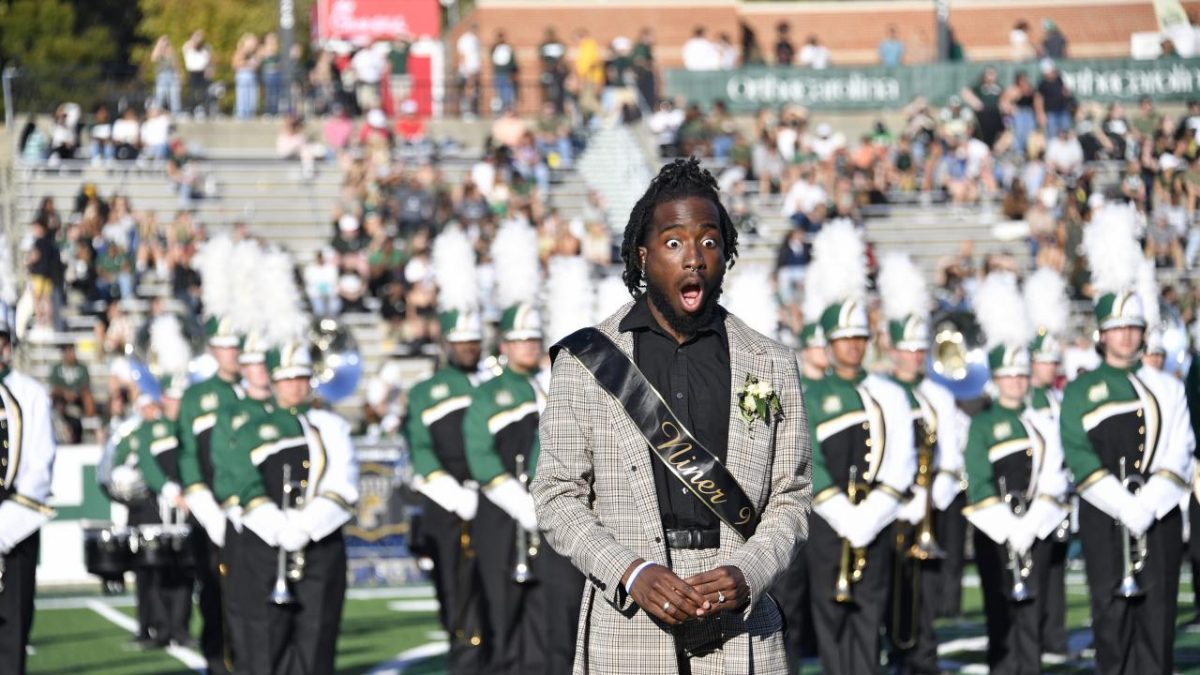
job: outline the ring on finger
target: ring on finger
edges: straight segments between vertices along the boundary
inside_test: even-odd
[[[671,603],[669,601],[665,601],[662,606],[663,611],[665,612],[669,612],[671,607]]]
[[[723,604],[726,600],[726,598],[722,591],[718,590],[718,598],[717,600],[718,604]]]

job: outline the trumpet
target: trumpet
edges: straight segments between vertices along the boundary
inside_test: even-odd
[[[852,585],[862,579],[867,562],[865,548],[853,548],[848,540],[843,539],[841,556],[838,575],[835,584],[834,602],[845,604],[853,604]],[[869,489],[865,485],[860,486],[857,480],[857,466],[851,466],[849,470],[849,479],[847,489],[847,495],[851,504],[857,504],[864,500]]]
[[[918,447],[918,473],[915,481],[917,485],[925,489],[925,513],[917,530],[914,542],[907,552],[907,557],[921,561],[945,559],[946,555],[935,539],[933,528],[933,506],[932,492],[934,472],[933,461],[937,438],[936,432],[923,422],[917,425],[921,441]]]
[[[897,648],[905,650],[912,648],[916,643],[920,617],[921,561],[944,559],[945,554],[934,538],[932,519],[933,504],[932,499],[933,449],[936,444],[936,434],[926,423],[918,421],[917,425],[918,449],[918,471],[915,481],[918,486],[925,488],[925,513],[914,534],[911,546],[906,546],[907,537],[904,528],[897,528],[893,576],[893,592],[891,637]],[[905,581],[910,581],[909,595],[905,595]],[[904,610],[906,605],[910,610],[906,618]]]
[[[3,593],[5,589],[5,583],[4,579],[6,570],[6,566],[5,557],[2,555],[0,555],[0,593]]]
[[[280,546],[277,553],[277,575],[270,596],[270,602],[275,605],[295,605],[296,599],[292,590],[292,584],[300,581],[304,578],[305,558],[303,550],[290,553]],[[291,465],[284,464],[282,472],[283,505],[285,516],[291,511],[302,507],[303,497],[299,490],[299,485],[291,481]]]
[[[1145,533],[1135,538],[1124,524],[1119,525],[1122,548],[1122,580],[1114,592],[1114,596],[1128,599],[1143,596],[1144,592],[1137,580],[1136,575],[1144,568],[1148,550],[1147,538]],[[1136,494],[1145,483],[1144,477],[1137,472],[1127,476],[1125,456],[1119,459],[1119,478],[1123,487]]]
[[[1020,554],[1010,545],[1006,545],[1008,557],[1008,567],[1013,580],[1009,595],[1010,600],[1015,603],[1022,603],[1033,599],[1033,595],[1029,589],[1026,581],[1032,573],[1032,556],[1030,552]],[[1008,492],[1006,488],[1006,482],[1004,477],[998,478],[1000,491],[1004,496],[1004,501],[1011,509],[1014,515],[1020,517],[1027,511],[1027,504],[1024,495],[1018,491]]]
[[[535,581],[531,566],[532,561],[538,554],[541,544],[540,536],[538,532],[529,533],[518,523],[516,528],[515,541],[516,560],[512,574],[513,581],[519,584],[526,584]],[[515,458],[515,469],[519,482],[527,489],[530,478],[525,465],[525,455],[519,453]]]

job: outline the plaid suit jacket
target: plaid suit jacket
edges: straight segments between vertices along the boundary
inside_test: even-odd
[[[586,577],[576,646],[575,673],[677,673],[675,638],[672,629],[656,622],[628,597],[620,581],[627,567],[638,558],[660,562],[669,561],[650,463],[655,461],[643,436],[625,412],[574,358],[563,352],[553,365],[548,404],[540,419],[541,454],[531,487],[540,526],[555,550],[569,557]],[[747,542],[731,527],[721,524],[721,544],[713,566],[731,564],[742,570],[752,592],[752,602],[741,616],[729,611],[720,616],[724,670],[729,674],[785,672],[780,609],[765,594],[807,538],[811,495],[808,425],[794,352],[752,330],[731,314],[726,320],[730,357],[731,391],[727,467],[757,507],[761,518],[755,534]],[[748,426],[737,413],[736,392],[749,373],[773,385],[781,400],[784,414]],[[632,306],[631,302],[597,327],[632,357],[632,335],[618,332],[618,324]],[[675,568],[682,577],[703,570]]]

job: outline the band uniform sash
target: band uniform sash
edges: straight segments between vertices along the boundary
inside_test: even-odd
[[[597,328],[584,328],[557,342],[550,350],[552,361],[560,350],[566,350],[625,411],[649,444],[652,453],[687,490],[723,522],[747,539],[753,535],[758,521],[756,508],[727,468],[687,430],[629,356]]]

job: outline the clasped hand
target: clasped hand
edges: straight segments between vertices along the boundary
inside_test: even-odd
[[[740,569],[734,566],[726,565],[682,579],[665,566],[656,564],[647,567],[639,573],[629,593],[631,598],[650,615],[669,625],[677,625],[691,619],[699,619],[724,611],[742,607],[750,598],[749,588]],[[626,573],[626,579],[636,565],[638,561]]]

